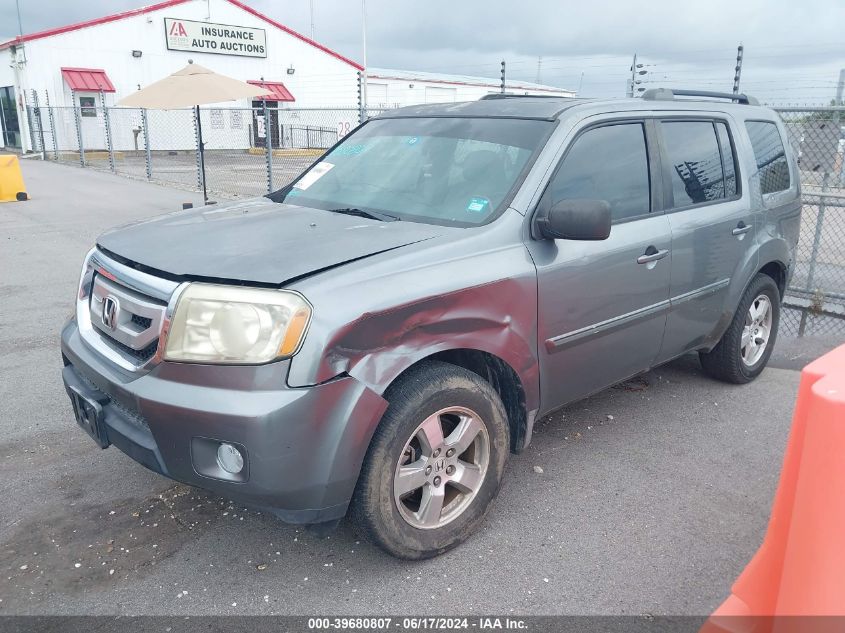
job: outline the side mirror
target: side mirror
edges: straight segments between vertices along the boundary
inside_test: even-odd
[[[538,219],[538,227],[542,236],[549,239],[592,240],[590,241],[604,240],[608,238],[611,230],[611,211],[609,203],[604,200],[580,199],[570,199],[561,201],[553,205],[546,216]]]

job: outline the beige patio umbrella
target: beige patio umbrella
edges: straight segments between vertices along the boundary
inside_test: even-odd
[[[199,106],[201,105],[266,95],[267,89],[216,73],[189,60],[189,64],[184,68],[163,79],[153,83],[119,101],[116,105],[157,109],[195,108],[199,140],[200,160],[204,201],[208,202],[206,187],[204,152]]]

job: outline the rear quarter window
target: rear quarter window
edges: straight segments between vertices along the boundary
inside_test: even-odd
[[[788,163],[783,142],[776,123],[768,121],[747,121],[745,125],[750,138],[755,158],[762,193],[766,194],[790,189],[790,177]]]
[[[725,179],[725,193],[726,197],[733,197],[738,191],[736,173],[736,158],[730,136],[726,124],[721,121],[717,121],[715,125],[719,139],[719,142],[722,155],[723,168]]]

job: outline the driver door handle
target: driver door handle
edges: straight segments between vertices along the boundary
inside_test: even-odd
[[[669,249],[658,250],[653,246],[649,246],[645,253],[637,258],[637,264],[646,264],[660,260],[666,257],[670,253]]]
[[[740,221],[736,227],[732,231],[732,235],[735,236],[743,235],[752,229],[752,225],[747,225],[744,221]]]

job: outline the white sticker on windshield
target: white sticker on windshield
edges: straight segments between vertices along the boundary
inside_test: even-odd
[[[296,189],[306,190],[307,189],[334,167],[334,164],[324,161],[317,164],[296,183],[292,186]]]

